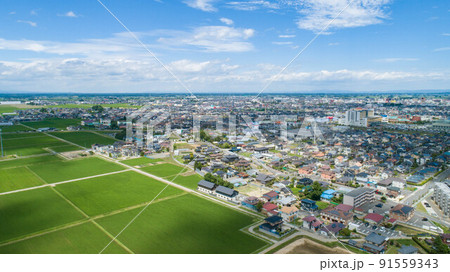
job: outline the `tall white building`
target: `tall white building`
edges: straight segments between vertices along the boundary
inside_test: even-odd
[[[363,110],[352,110],[346,111],[344,124],[346,125],[353,126],[367,127],[369,122],[370,118],[374,117],[374,110],[372,109],[367,109]]]
[[[436,182],[434,192],[434,200],[435,202],[446,216],[450,216],[450,183],[446,182]]]

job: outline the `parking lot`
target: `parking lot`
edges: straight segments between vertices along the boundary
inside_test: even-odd
[[[368,235],[372,232],[374,232],[380,235],[390,238],[398,238],[402,236],[396,231],[382,227],[378,226],[377,225],[375,230],[374,227],[375,226],[359,221],[357,222],[353,222],[358,225],[357,230],[360,233],[364,235]]]

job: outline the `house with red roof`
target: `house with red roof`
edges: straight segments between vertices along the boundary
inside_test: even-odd
[[[315,231],[317,231],[323,226],[324,222],[318,219],[314,216],[307,216],[302,219],[303,223],[303,228],[317,232]]]
[[[266,213],[270,215],[278,215],[279,211],[278,213],[278,206],[272,203],[268,202],[266,202],[263,206],[263,211]]]
[[[384,218],[385,217],[381,215],[376,213],[368,213],[364,218],[368,223],[372,224],[377,225],[383,222]]]

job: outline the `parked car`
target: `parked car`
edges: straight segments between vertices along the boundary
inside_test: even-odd
[[[376,207],[381,208],[384,206],[382,205],[384,204],[380,203],[376,205],[374,206]]]

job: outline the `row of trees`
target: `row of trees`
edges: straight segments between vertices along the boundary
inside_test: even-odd
[[[233,189],[234,187],[234,185],[224,180],[219,176],[216,176],[209,173],[207,173],[204,177],[205,180],[213,183],[217,185],[219,185]]]

